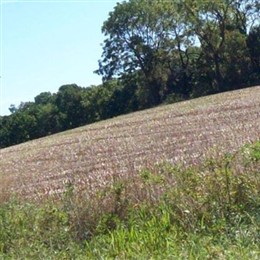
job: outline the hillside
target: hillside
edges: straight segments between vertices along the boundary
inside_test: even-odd
[[[206,156],[212,153],[216,155],[234,151],[244,144],[259,139],[260,135],[260,86],[241,90],[219,94],[151,109],[104,121],[19,145],[0,150],[0,175],[1,181],[0,186],[1,198],[5,197],[11,191],[17,192],[23,196],[37,199],[47,195],[59,195],[64,189],[68,181],[80,189],[94,190],[110,182],[115,178],[124,177],[134,173],[139,169],[161,161],[167,161],[183,163],[187,165],[193,163],[198,163]]]

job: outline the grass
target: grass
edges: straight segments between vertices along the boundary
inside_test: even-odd
[[[236,152],[226,154],[220,157],[210,157],[201,164],[190,166],[166,162],[141,169],[137,174],[122,178],[115,175],[111,184],[91,193],[86,191],[79,193],[73,183],[66,183],[66,190],[60,201],[40,203],[25,202],[15,199],[0,205],[0,258],[7,259],[259,259],[260,253],[260,141],[244,146]]]

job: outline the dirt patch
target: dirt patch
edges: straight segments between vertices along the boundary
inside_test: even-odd
[[[36,199],[55,194],[59,196],[68,182],[72,183],[79,189],[90,189],[94,191],[114,180],[115,176],[119,178],[134,174],[142,167],[166,160],[173,163],[194,164],[199,163],[204,157],[213,152],[218,155],[236,150],[243,144],[257,140],[260,136],[260,86],[201,98],[138,112],[104,121],[29,142],[19,145],[0,150],[0,196],[3,196],[3,191],[15,192],[25,197]]]

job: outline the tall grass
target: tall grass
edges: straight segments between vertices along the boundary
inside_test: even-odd
[[[138,176],[125,178],[115,176],[113,184],[95,193],[86,191],[79,193],[75,190],[73,184],[67,183],[66,191],[61,201],[53,203],[36,204],[21,202],[14,200],[1,204],[0,211],[0,258],[9,259],[112,259],[216,259],[259,259],[260,253],[260,142],[243,147],[236,154],[228,154],[221,158],[210,158],[200,165],[186,168],[167,163],[153,166],[142,170]]]

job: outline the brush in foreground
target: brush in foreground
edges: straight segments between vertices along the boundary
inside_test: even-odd
[[[6,259],[24,258],[29,259],[87,259],[109,259],[113,258],[124,259],[207,259],[260,259],[260,195],[260,141],[254,144],[245,146],[238,153],[228,154],[221,158],[213,158],[206,160],[204,164],[198,166],[188,167],[174,166],[168,163],[141,170],[138,175],[130,179],[126,179],[115,177],[111,185],[97,192],[90,198],[88,192],[82,193],[76,193],[73,185],[68,183],[65,195],[59,203],[32,204],[19,202],[14,200],[0,206],[0,257]]]

